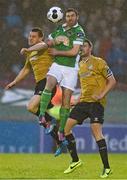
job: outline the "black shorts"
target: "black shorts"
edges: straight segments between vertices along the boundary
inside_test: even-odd
[[[45,87],[46,83],[46,79],[47,78],[43,79],[36,83],[36,85],[34,95],[41,95],[41,94]],[[55,96],[56,92],[56,87],[55,87],[52,92],[52,98]],[[48,106],[48,110],[49,109],[53,107],[53,104],[51,102],[51,100]]]
[[[104,120],[104,108],[100,103],[96,102],[81,102],[77,104],[72,110],[69,117],[78,121],[78,124],[82,124],[85,119],[90,118],[90,123],[99,123],[103,124]]]

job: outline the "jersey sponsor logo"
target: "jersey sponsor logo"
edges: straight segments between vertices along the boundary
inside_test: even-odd
[[[35,51],[31,52],[31,53],[29,57],[29,60],[32,61],[33,60],[37,60],[38,58],[38,54],[37,56],[38,52],[39,51]]]
[[[84,72],[86,73],[81,73],[80,76],[81,78],[88,77],[92,75],[92,72]]]
[[[62,42],[65,46],[69,46],[69,38],[66,36],[57,36],[55,39],[56,44],[61,44]]]

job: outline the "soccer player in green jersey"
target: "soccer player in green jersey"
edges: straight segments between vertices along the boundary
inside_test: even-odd
[[[59,138],[62,142],[64,139],[64,129],[70,110],[70,99],[73,92],[75,88],[77,81],[78,64],[80,45],[82,45],[84,40],[85,35],[83,30],[81,26],[78,23],[79,16],[77,11],[75,9],[69,8],[65,13],[65,18],[66,22],[62,25],[57,28],[54,32],[49,35],[49,38],[50,42],[53,42],[53,48],[49,48],[49,53],[54,56],[54,62],[50,68],[49,72],[47,74],[47,82],[44,91],[43,91],[41,96],[40,113],[40,120],[41,122],[45,122],[45,118],[44,117],[47,107],[48,104],[51,98],[52,91],[55,86],[57,83],[61,86],[62,90],[62,103],[60,111],[60,119]]]
[[[47,43],[51,48],[49,48],[49,54],[50,54],[55,57],[54,58],[54,62],[50,68],[48,73],[47,74],[47,80],[45,88],[41,95],[40,112],[40,117],[39,119],[42,124],[46,123],[45,118],[45,113],[50,100],[51,99],[52,91],[56,84],[60,85],[62,89],[62,103],[60,111],[60,122],[59,133],[58,133],[60,141],[64,141],[64,129],[70,110],[70,99],[73,92],[75,88],[77,82],[78,66],[79,55],[78,55],[80,48],[80,47],[83,43],[85,36],[84,30],[82,28],[78,23],[79,16],[78,12],[74,9],[70,8],[66,10],[65,15],[65,22],[64,24],[59,26],[55,31],[50,34]],[[56,156],[60,154],[61,148],[59,148],[56,152]],[[35,50],[42,47],[41,46],[37,46],[32,48]]]

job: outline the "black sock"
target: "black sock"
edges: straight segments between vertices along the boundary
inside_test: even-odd
[[[70,134],[66,136],[66,141],[67,139],[68,143],[67,147],[72,158],[72,162],[76,162],[79,161],[78,154],[77,156],[76,144],[75,139],[73,135],[74,134]]]
[[[59,140],[58,133],[58,129],[56,125],[53,130],[50,134],[56,142],[58,146],[61,142]],[[50,121],[51,122],[53,117],[46,112],[45,115],[45,117],[46,121]]]
[[[46,111],[45,114],[45,119],[48,123],[50,120],[50,123],[52,119],[52,115],[51,117]],[[40,113],[40,107],[39,105],[37,112],[34,114],[39,117]],[[43,123],[43,127],[46,128],[46,125],[44,124]]]
[[[46,112],[45,113],[45,119],[47,122],[51,122],[53,117]]]
[[[99,152],[101,157],[102,162],[104,166],[104,168],[110,168],[108,160],[108,156],[107,147],[105,139],[102,139],[96,142],[97,143],[99,148]]]
[[[52,120],[52,116],[50,116],[46,111],[45,113],[45,117],[46,121],[51,121]],[[39,105],[37,112],[34,114],[37,116],[41,115],[40,114],[40,107]]]
[[[46,111],[45,116],[46,121],[51,121],[52,120],[52,116],[50,116]],[[40,106],[35,114],[37,116],[41,115],[40,114]]]
[[[59,141],[58,132],[58,127],[56,125],[53,130],[50,134],[56,142],[58,146],[59,144],[60,146],[61,141]]]
[[[53,117],[51,116],[46,112],[45,113],[45,120],[47,121],[51,121]],[[37,116],[41,115],[40,114],[40,107],[39,105],[37,112],[34,114]]]

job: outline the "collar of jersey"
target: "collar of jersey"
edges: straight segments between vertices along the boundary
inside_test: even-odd
[[[65,31],[65,28],[67,25],[65,22],[62,26]],[[78,26],[80,25],[77,23],[73,26],[74,28]]]
[[[82,59],[81,61],[85,63],[88,62],[91,57],[93,57],[91,54],[89,57],[84,60]]]

